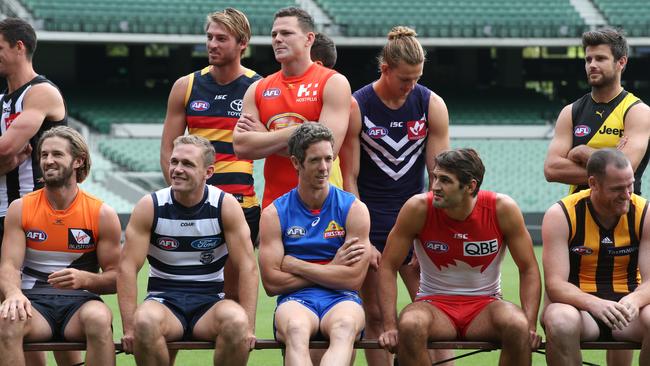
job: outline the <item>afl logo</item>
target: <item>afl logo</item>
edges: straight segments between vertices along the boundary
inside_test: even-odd
[[[293,226],[286,230],[286,235],[291,238],[298,238],[302,237],[306,234],[306,230],[302,227],[297,226]]]
[[[280,96],[282,94],[281,93],[280,89],[276,88],[273,88],[269,89],[263,90],[262,97],[269,99],[275,98]]]
[[[582,256],[587,255],[589,255],[593,253],[593,251],[591,248],[584,246],[579,246],[571,248],[571,252]]]
[[[574,135],[577,137],[581,137],[589,135],[591,131],[590,127],[586,125],[579,125],[574,128]]]
[[[28,230],[26,233],[26,238],[32,241],[37,242],[42,242],[46,240],[47,239],[47,235],[44,231],[38,230]]]
[[[206,101],[201,100],[191,101],[190,108],[193,110],[199,112],[208,110],[210,108],[210,104]]]
[[[202,239],[198,239],[191,242],[191,244],[192,248],[200,250],[208,250],[216,248],[220,241],[218,238],[204,238]]]
[[[159,247],[164,250],[175,250],[179,245],[178,241],[175,239],[167,237],[163,237],[158,239],[157,243],[158,247]]]
[[[442,242],[434,241],[430,241],[425,243],[425,247],[430,250],[436,253],[443,253],[448,252],[449,248],[448,244]]]
[[[388,131],[385,127],[378,127],[377,126],[369,128],[367,132],[368,136],[374,139],[379,139],[387,135]]]

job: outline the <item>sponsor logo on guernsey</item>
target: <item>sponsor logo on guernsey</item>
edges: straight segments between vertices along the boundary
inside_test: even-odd
[[[343,237],[345,236],[345,230],[336,222],[337,221],[331,220],[327,226],[327,228],[324,232],[324,238],[327,239]]]
[[[576,125],[574,129],[574,136],[579,137],[581,137],[589,135],[591,131],[591,129],[589,126],[585,125]]]
[[[479,241],[463,242],[463,256],[470,256],[474,257],[479,256],[488,256],[498,252],[499,248],[498,239],[491,239],[493,240]]]
[[[46,240],[47,239],[47,235],[44,231],[35,229],[29,229],[25,234],[27,239],[31,241],[38,242],[42,242]]]
[[[578,255],[584,256],[587,255],[591,255],[593,252],[592,248],[591,248],[584,246],[575,246],[577,247],[573,247],[569,250],[574,253]]]
[[[61,218],[56,218],[54,222],[52,223],[55,225],[64,225],[64,220]]]
[[[317,217],[313,222],[312,220],[311,226],[313,227],[317,225],[320,221],[320,217]]]
[[[9,114],[5,119],[5,129],[8,129],[11,125],[14,120],[20,115],[20,112],[17,113],[11,114]]]
[[[369,128],[367,132],[368,136],[374,139],[379,139],[387,135],[389,131],[384,127],[377,126]]]
[[[612,240],[610,238],[606,236],[607,237],[605,237],[601,240],[601,244],[608,245],[609,245],[613,244]]]
[[[214,101],[215,100],[226,100],[226,99],[228,95],[215,95]]]
[[[197,239],[191,242],[191,247],[195,249],[202,250],[210,250],[215,248],[220,244],[221,240],[218,238],[200,238],[202,239]]]
[[[389,123],[389,127],[392,128],[402,128],[403,126],[403,122],[401,121],[393,121]]]
[[[296,102],[314,102],[318,100],[317,95],[318,97],[318,87],[319,83],[309,83],[307,84],[300,84],[298,90],[297,95]]]
[[[425,245],[426,249],[430,250],[436,253],[443,253],[448,252],[449,248],[449,245],[445,243],[437,241],[429,241],[425,243]]]
[[[595,111],[595,114],[599,116],[600,116],[601,120],[603,117],[603,115],[604,111]]]
[[[89,249],[94,247],[93,235],[91,230],[85,229],[70,228],[68,231],[68,248],[74,250],[82,250]]]
[[[453,236],[454,240],[455,239],[467,240],[468,238],[468,234],[466,233],[454,233]]]
[[[286,232],[286,235],[291,238],[299,238],[303,237],[306,233],[306,232],[305,228],[298,226],[291,226],[293,227],[288,228]]]
[[[620,137],[622,137],[624,132],[624,129],[614,128],[607,127],[605,123],[598,132],[600,134],[612,135],[616,135]]]
[[[417,121],[406,121],[407,127],[408,140],[417,140],[425,138],[427,132],[426,125],[426,121],[422,120]]]
[[[173,250],[177,249],[179,247],[179,243],[176,239],[168,237],[162,237],[157,240],[157,246],[161,249],[170,251]]]
[[[199,112],[205,111],[209,109],[211,104],[206,101],[200,100],[196,100],[191,102],[190,107],[193,110]]]
[[[209,264],[213,262],[215,258],[214,252],[211,250],[207,251],[205,251],[200,254],[200,262],[203,264]]]
[[[302,124],[308,120],[300,114],[291,112],[286,112],[288,113],[283,113],[272,116],[267,123],[267,127],[270,131],[279,130],[292,126]]]
[[[195,225],[195,223],[193,222],[181,222],[180,225],[182,227],[190,227]]]
[[[230,108],[233,110],[237,112],[241,112],[242,110],[243,104],[243,100],[241,99],[234,99],[230,104]]]
[[[632,246],[626,246],[624,247],[620,247],[608,248],[607,250],[607,254],[611,256],[624,256],[632,254],[638,251],[638,247]]]
[[[264,90],[262,94],[262,97],[267,99],[271,99],[279,97],[281,94],[281,92],[279,88],[271,88]]]

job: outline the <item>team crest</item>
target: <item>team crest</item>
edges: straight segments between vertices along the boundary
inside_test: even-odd
[[[329,223],[326,230],[324,232],[324,238],[327,239],[336,238],[345,236],[345,230],[335,221],[333,220],[329,222]]]

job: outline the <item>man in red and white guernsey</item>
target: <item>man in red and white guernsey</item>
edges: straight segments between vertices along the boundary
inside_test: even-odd
[[[443,152],[436,156],[433,174],[432,191],[412,196],[401,209],[396,223],[389,235],[380,266],[379,275],[381,307],[385,330],[378,339],[381,346],[397,354],[400,365],[431,365],[426,346],[428,341],[466,340],[499,342],[502,346],[500,365],[531,365],[531,351],[539,346],[541,339],[536,332],[537,317],[540,301],[541,279],[530,236],[525,226],[522,214],[515,201],[506,195],[480,189],[485,169],[477,152],[472,149],[457,149]],[[420,287],[415,301],[404,308],[397,320],[396,311],[396,274],[415,241],[415,250],[421,269]],[[521,308],[502,299],[500,284],[500,266],[507,247],[519,270]]]
[[[116,292],[117,265],[120,253],[120,225],[116,212],[103,202],[80,189],[78,184],[86,178],[90,169],[90,159],[88,147],[81,135],[70,127],[59,126],[46,131],[42,136],[36,149],[44,181],[44,188],[25,195],[10,204],[6,218],[0,266],[0,292],[4,297],[0,310],[0,365],[22,366],[26,364],[22,349],[23,342],[63,341],[85,342],[87,346],[85,365],[115,365],[115,351],[112,336],[112,312],[98,295]]]
[[[347,130],[351,99],[351,91],[347,78],[333,70],[311,61],[310,50],[315,38],[313,18],[304,10],[296,7],[288,7],[276,12],[272,30],[272,45],[276,59],[281,65],[281,70],[251,85],[244,96],[242,114],[234,130],[233,143],[235,152],[240,159],[257,159],[266,158],[264,171],[265,185],[262,207],[266,207],[274,200],[295,187],[298,181],[297,175],[287,155],[287,144],[289,137],[297,126],[307,121],[314,121],[322,123],[333,131],[334,137],[334,155],[338,155]],[[340,186],[340,168],[335,166],[332,175],[338,177],[338,182],[329,180]]]

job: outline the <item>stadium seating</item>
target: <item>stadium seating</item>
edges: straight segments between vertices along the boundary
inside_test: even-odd
[[[322,7],[344,31],[347,36],[385,36],[394,24],[404,24],[415,28],[421,36],[430,37],[576,37],[584,30],[585,23],[568,0],[551,0],[543,2],[532,0],[509,0],[496,2],[477,0],[418,0],[410,1],[402,6],[396,6],[395,2],[387,0],[376,0],[371,7],[365,0],[316,0]]]
[[[60,31],[109,32],[134,33],[200,34],[204,32],[205,16],[208,12],[234,5],[247,13],[254,34],[269,34],[274,12],[280,8],[296,4],[289,0],[240,0],[236,2],[221,0],[128,0],[99,1],[73,0],[21,0],[36,19],[42,19],[46,30]]]
[[[594,4],[599,8],[611,25],[624,28],[629,36],[635,37],[650,36],[650,2],[643,0],[594,0]]]

